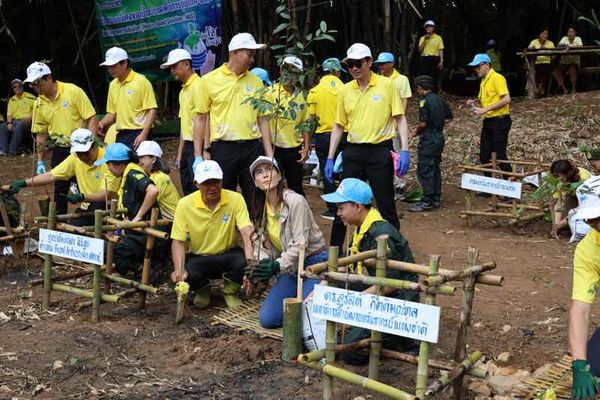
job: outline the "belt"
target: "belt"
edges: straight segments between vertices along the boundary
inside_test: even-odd
[[[245,140],[216,140],[212,143],[221,143],[240,144],[247,144],[247,143],[260,141],[260,139],[247,139]]]
[[[309,254],[306,258],[310,257],[311,256],[319,253],[325,250],[326,248],[326,246],[321,246],[320,248],[313,252]]]

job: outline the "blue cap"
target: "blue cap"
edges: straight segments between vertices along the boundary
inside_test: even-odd
[[[343,70],[341,63],[339,59],[334,57],[330,57],[323,61],[322,66],[323,71],[331,72],[340,71],[347,72],[344,68]]]
[[[471,63],[467,65],[471,67],[477,66],[483,63],[486,63],[491,64],[491,60],[489,56],[487,54],[483,53],[481,54],[476,54],[473,59]]]
[[[365,182],[359,179],[353,178],[347,178],[342,180],[339,186],[335,192],[320,196],[325,202],[336,203],[352,202],[365,205],[371,204],[373,196],[373,193],[369,185]]]
[[[374,64],[385,63],[393,63],[395,62],[393,53],[388,52],[383,52],[379,54],[377,59],[375,60]]]
[[[272,81],[270,80],[268,72],[265,69],[257,67],[249,71],[258,77],[265,83],[270,86],[271,84],[272,86]]]
[[[108,146],[105,151],[103,158],[96,161],[94,163],[95,166],[99,166],[107,162],[118,161],[129,161],[131,149],[123,143],[115,143]]]

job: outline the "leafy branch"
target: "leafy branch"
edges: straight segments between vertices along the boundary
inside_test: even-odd
[[[588,23],[594,28],[599,31],[600,31],[600,20],[597,15],[594,9],[592,9],[591,12],[591,17],[579,16],[578,20],[587,22]],[[599,40],[595,40],[596,44],[600,45],[600,41]]]

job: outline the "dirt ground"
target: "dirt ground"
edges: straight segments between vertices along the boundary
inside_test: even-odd
[[[315,399],[321,396],[322,378],[319,373],[281,360],[281,342],[209,323],[215,308],[203,311],[188,307],[184,321],[174,326],[175,297],[167,284],[162,286],[157,296],[150,296],[146,310],[140,313],[135,297],[116,305],[102,304],[100,324],[90,323],[90,308],[77,309],[80,298],[70,295],[53,294],[52,308],[41,311],[41,286],[28,287],[29,280],[41,277],[43,263],[37,256],[17,260],[0,256],[0,398],[80,399],[95,398],[118,399],[158,398],[165,399]],[[572,248],[565,239],[550,239],[549,224],[539,221],[513,227],[484,218],[477,219],[473,228],[468,228],[458,214],[465,204],[456,176],[449,176],[443,188],[443,207],[438,211],[421,214],[407,213],[405,203],[397,203],[402,216],[401,227],[419,263],[426,263],[430,254],[440,254],[444,268],[465,268],[468,246],[479,248],[481,261],[495,261],[499,267],[493,273],[505,276],[505,287],[477,286],[469,350],[480,349],[489,360],[504,352],[510,352],[509,366],[529,370],[558,359],[567,351],[567,312],[570,298]],[[440,341],[431,351],[436,359],[452,359],[460,296],[437,296],[443,308]],[[414,392],[415,367],[386,360],[381,369],[381,380]],[[27,175],[32,169],[31,157],[0,158],[0,183]],[[337,383],[336,399],[352,399],[360,395],[375,399],[381,398],[362,388]],[[308,188],[308,196],[316,216],[324,210],[316,188]],[[28,210],[38,213],[31,192],[25,191],[20,196]],[[529,107],[526,101],[519,101],[514,112],[525,112]],[[318,218],[328,238],[330,223]],[[175,141],[163,144],[172,155]],[[477,204],[482,208],[489,199],[477,199]],[[223,307],[222,301],[215,297],[214,306]],[[597,325],[600,319],[595,313],[591,320]],[[452,126],[456,135],[460,134],[460,126]],[[359,373],[366,374],[365,368],[354,368]],[[36,195],[44,194],[46,190],[37,188]]]

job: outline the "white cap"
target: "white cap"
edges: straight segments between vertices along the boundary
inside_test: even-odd
[[[105,61],[98,65],[103,66],[112,66],[116,64],[121,61],[128,59],[128,54],[124,49],[117,47],[112,47],[106,51],[105,57]]]
[[[285,64],[292,66],[301,71],[303,70],[303,63],[298,57],[294,56],[287,56],[283,59],[282,63]]]
[[[585,181],[577,188],[576,193],[579,205],[579,206],[574,218],[577,220],[585,220],[600,217],[600,176],[593,176]]]
[[[364,44],[360,43],[355,43],[349,47],[347,51],[347,57],[343,60],[345,61],[349,59],[360,60],[368,57],[372,59],[372,54],[370,48]]]
[[[180,61],[185,60],[190,60],[192,59],[190,54],[187,50],[183,49],[174,49],[169,52],[167,59],[168,60],[159,67],[162,69],[167,69]]]
[[[212,179],[223,180],[223,173],[219,165],[216,161],[210,160],[206,160],[199,163],[196,167],[194,171],[194,181],[200,184],[206,181]]]
[[[89,151],[94,141],[94,137],[93,133],[89,130],[84,128],[78,128],[71,134],[70,141],[71,146],[70,153],[81,152],[85,152]]]
[[[279,166],[277,162],[274,158],[272,158],[265,156],[259,156],[251,165],[249,169],[250,171],[251,176],[254,177],[254,172],[257,167],[262,164],[271,164],[278,170],[276,171],[280,171]]]
[[[428,26],[434,26],[435,28],[435,24],[433,20],[427,20],[424,24],[423,26],[425,27]]]
[[[15,83],[19,83],[21,84],[24,82],[20,79],[16,78],[12,80],[11,83],[11,88]]]
[[[27,77],[24,82],[29,83],[33,82],[37,80],[46,75],[51,74],[51,70],[46,64],[39,62],[31,63],[27,69]]]
[[[487,46],[494,46],[496,43],[497,42],[493,39],[489,39],[486,43]]]
[[[162,150],[160,146],[157,142],[153,141],[143,141],[138,147],[136,152],[137,156],[145,156],[149,155],[161,158],[163,154]]]
[[[239,33],[234,35],[229,43],[228,48],[230,52],[235,50],[244,49],[264,49],[266,46],[266,44],[258,44],[253,36],[249,33]]]

